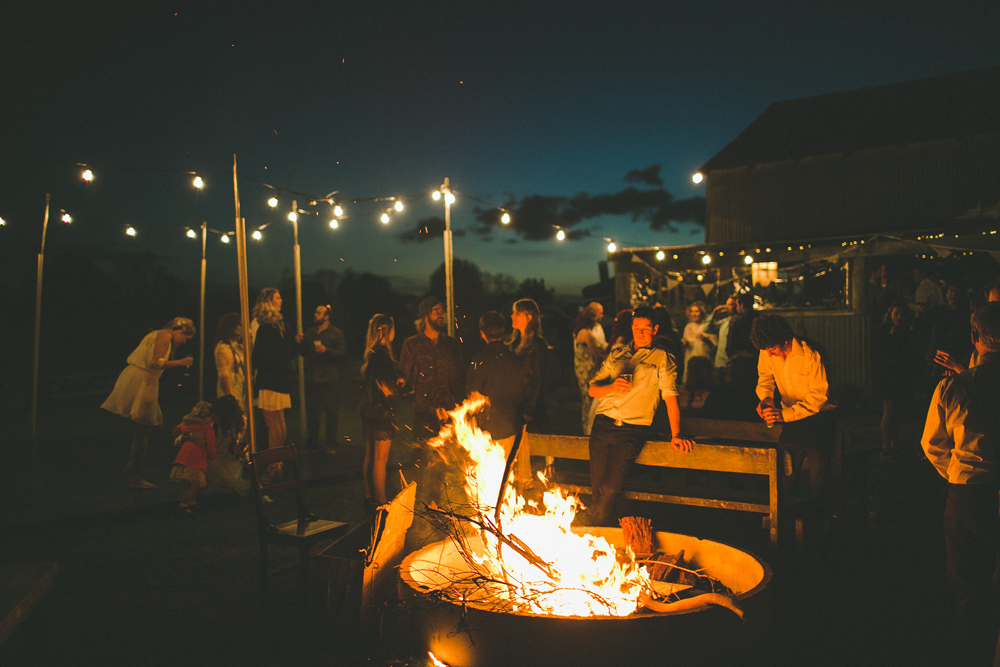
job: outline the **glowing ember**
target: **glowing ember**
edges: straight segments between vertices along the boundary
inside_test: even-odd
[[[435,667],[449,667],[448,665],[437,658],[432,652],[428,652],[428,655],[432,662]]]
[[[475,535],[461,534],[452,536],[469,554],[473,571],[450,580],[447,593],[460,600],[504,607],[514,612],[570,616],[624,616],[637,611],[639,593],[649,585],[646,568],[636,564],[631,549],[618,550],[602,537],[573,533],[570,528],[580,502],[557,487],[546,492],[543,499],[544,513],[532,502],[526,502],[510,484],[506,488],[500,514],[499,531],[493,520],[506,462],[504,449],[479,430],[471,416],[486,404],[487,399],[480,396],[471,398],[450,413],[452,420],[429,445],[440,448],[453,441],[467,453],[465,490],[470,510],[470,521],[463,526],[480,526]]]

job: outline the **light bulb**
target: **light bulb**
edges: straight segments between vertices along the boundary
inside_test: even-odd
[[[612,241],[613,242],[609,242],[608,247],[607,245],[608,252],[614,252],[618,249],[617,248],[616,244]]]
[[[254,240],[259,241],[262,239],[262,234],[260,230],[254,230],[251,236]]]
[[[278,198],[276,197],[271,197],[267,202],[269,206],[273,208],[277,206],[278,202]]]
[[[72,218],[69,214],[64,212],[61,218],[61,219],[64,224],[68,224],[72,222]]]
[[[228,234],[224,234],[221,238],[221,242],[226,244],[230,243],[230,239]]]
[[[339,227],[339,223],[336,219],[332,219],[329,223],[330,228],[332,229],[336,229]]]
[[[656,253],[656,259],[660,261],[664,260],[665,258],[665,253],[661,250]]]
[[[700,184],[704,179],[704,175],[700,172],[696,172],[692,175],[691,179],[694,184]]]
[[[196,231],[192,229],[188,229],[186,233],[187,237],[193,239],[197,237]]]
[[[433,200],[435,201],[439,201],[441,199],[441,195],[440,191],[434,191],[431,195]]]
[[[566,236],[564,231],[560,229],[557,233],[556,236],[557,240],[561,241],[565,240]]]
[[[455,196],[450,192],[445,193],[445,201],[448,205],[453,204],[456,200]]]
[[[404,209],[404,205],[402,201],[398,200],[397,200],[394,205],[395,210],[399,212],[403,211]]]
[[[204,183],[203,179],[199,176],[195,176],[192,182],[194,187],[198,189],[202,189],[204,187]]]
[[[0,226],[5,226],[6,224],[6,220],[2,218],[0,218]]]
[[[290,211],[288,215],[288,220],[292,222],[296,222],[298,218],[298,214],[294,211]]]
[[[135,237],[136,235],[136,231],[134,227],[130,225],[126,227],[126,234],[131,237]]]
[[[343,210],[341,206],[337,204],[334,208],[334,215],[338,217],[344,216],[343,215]]]
[[[752,255],[746,255],[744,260],[745,264],[752,264],[754,260]]]
[[[82,179],[87,182],[90,182],[94,180],[94,176],[92,170],[87,167],[82,173]]]
[[[387,224],[390,220],[389,214],[385,211],[381,216],[380,220],[383,224]]]
[[[506,212],[505,211],[501,217],[501,223],[504,224],[509,224],[511,219],[509,213]]]
[[[706,254],[701,257],[701,262],[706,265],[710,264],[712,260],[710,255]]]

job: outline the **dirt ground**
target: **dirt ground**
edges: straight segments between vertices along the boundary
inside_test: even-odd
[[[264,606],[258,596],[256,528],[250,500],[216,492],[203,496],[201,513],[192,518],[177,512],[178,487],[163,481],[158,498],[138,498],[122,488],[119,466],[128,432],[102,423],[81,434],[50,438],[36,459],[8,457],[0,468],[0,498],[5,509],[0,537],[0,562],[57,562],[60,570],[51,593],[0,649],[2,665],[428,665],[411,630],[410,611],[387,603],[380,624],[368,633],[345,635],[315,606],[302,609],[295,594],[295,570],[272,576],[270,601]],[[797,551],[791,541],[776,552],[770,549],[758,515],[636,502],[629,510],[652,518],[656,529],[715,539],[756,553],[773,569],[771,628],[741,654],[738,665],[944,665],[952,653],[952,603],[943,574],[943,483],[918,452],[922,411],[915,405],[904,432],[911,456],[893,464],[878,461],[878,414],[846,416],[855,438],[846,456],[847,482],[842,510],[828,528],[808,523],[805,548]],[[310,508],[319,515],[353,523],[363,521],[358,427],[346,412],[342,433],[353,439],[340,445],[336,456],[316,462],[308,493]],[[168,468],[172,452],[161,444],[156,456],[161,477]],[[294,562],[294,553],[274,548],[272,566]],[[44,497],[56,497],[41,514],[32,512]],[[669,664],[669,641],[662,646],[662,664]],[[392,462],[405,459],[405,446],[398,446]],[[103,494],[104,500],[87,505],[82,499]]]

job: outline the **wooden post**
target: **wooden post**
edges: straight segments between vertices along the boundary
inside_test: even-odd
[[[40,327],[41,305],[44,254],[44,250],[50,206],[50,194],[47,192],[43,224],[43,231],[40,252],[37,259],[36,297],[33,364],[30,433],[32,445],[32,455],[37,454],[37,405],[39,377]]]
[[[199,348],[200,346],[199,363],[198,386],[198,401],[204,400],[204,366],[205,344],[205,302],[206,280],[206,245],[207,223],[203,222],[201,226],[202,230],[202,248],[201,269],[200,294]]]
[[[448,336],[455,336],[454,289],[453,280],[453,262],[452,233],[450,225],[450,203],[449,198],[451,194],[449,187],[449,179],[445,176],[443,187],[445,202],[445,217],[446,227],[443,235],[446,289],[447,329]]]
[[[294,262],[296,293],[297,323],[297,334],[303,334],[302,303],[302,288],[300,254],[297,219],[297,202],[293,201],[292,209],[295,214],[293,222],[294,242]],[[300,429],[300,435],[304,444],[307,434],[307,419],[305,401],[304,360],[301,355],[297,355],[298,374]]]
[[[244,355],[247,403],[247,428],[249,435],[251,453],[256,453],[256,447],[253,405],[253,381],[251,357],[249,306],[246,249],[245,220],[241,217],[238,190],[237,161],[234,153],[233,177],[234,181],[235,215],[235,224],[238,258],[238,270],[241,307],[241,316],[244,344]]]

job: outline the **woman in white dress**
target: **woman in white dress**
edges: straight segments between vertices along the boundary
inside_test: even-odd
[[[130,488],[143,489],[157,488],[153,484],[143,479],[143,465],[148,445],[148,438],[153,428],[163,424],[162,412],[158,404],[159,379],[165,369],[179,366],[190,367],[193,363],[193,358],[189,356],[182,359],[170,360],[171,350],[187,341],[196,333],[192,320],[179,317],[173,319],[162,329],[150,332],[128,358],[128,365],[120,375],[111,394],[101,407],[115,414],[131,419],[135,425],[135,433],[132,441],[129,461],[123,472],[128,476]]]
[[[705,316],[707,309],[703,302],[697,301],[689,306],[687,312],[688,323],[685,327],[682,340],[685,352],[684,359],[684,380],[687,381],[687,369],[689,360],[694,357],[703,357],[711,360],[717,341],[717,335],[707,333]]]

